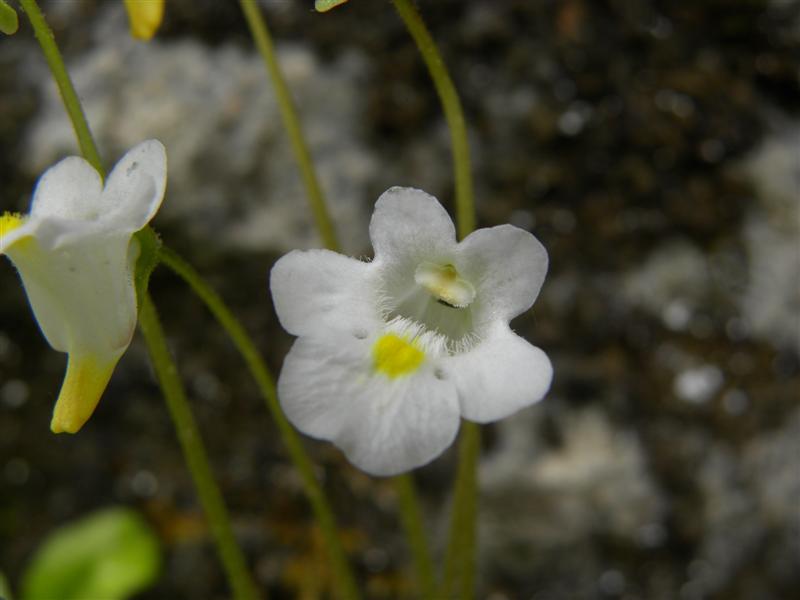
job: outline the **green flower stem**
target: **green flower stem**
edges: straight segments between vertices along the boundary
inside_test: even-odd
[[[36,0],[19,0],[23,9],[28,16],[49,67],[58,87],[60,94],[73,126],[82,154],[89,163],[103,176],[105,172],[98,151],[82,108],[65,66],[63,59],[55,41],[53,33],[46,21],[38,5]]]
[[[282,116],[286,128],[307,189],[310,203],[320,235],[326,248],[337,251],[339,247],[332,222],[314,170],[313,165],[291,97],[279,66],[265,19],[253,0],[239,0],[255,42],[274,85]],[[421,586],[426,592],[433,591],[433,566],[425,540],[416,492],[410,479],[400,477],[398,481],[401,515],[412,551]],[[285,421],[282,412],[275,410],[280,416]],[[288,429],[293,435],[293,430]]]
[[[301,440],[286,418],[279,404],[272,376],[264,360],[248,334],[220,297],[189,264],[169,248],[162,246],[160,252],[161,262],[184,280],[204,303],[224,329],[244,359],[254,378],[278,427],[291,459],[301,475],[307,497],[322,533],[325,545],[332,564],[339,596],[344,599],[354,599],[360,596],[338,533],[334,515],[314,474],[313,466],[304,449]]]
[[[274,87],[282,118],[305,185],[312,212],[325,247],[332,250],[338,250],[338,243],[334,227],[325,202],[324,196],[314,169],[311,157],[293,101],[279,65],[265,19],[254,0],[240,0],[241,7],[258,50],[262,57]]]
[[[402,521],[411,550],[418,581],[418,594],[423,598],[436,598],[436,589],[432,559],[429,551],[421,509],[412,476],[408,473],[394,477],[394,482],[398,496]]]
[[[182,449],[212,531],[220,556],[236,599],[254,599],[258,597],[257,589],[249,574],[244,557],[233,535],[231,524],[222,496],[213,476],[199,430],[189,407],[185,392],[174,362],[169,351],[158,315],[149,293],[145,293],[139,317],[139,326],[145,340],[163,394],[173,420]]]
[[[426,64],[440,99],[451,135],[456,191],[456,213],[459,238],[463,239],[474,230],[476,223],[468,140],[464,115],[458,95],[437,48],[420,15],[410,0],[391,0],[415,42]],[[474,596],[474,581],[476,537],[477,497],[477,481],[476,472],[480,446],[480,427],[474,423],[464,422],[459,444],[459,467],[456,481],[452,512],[451,530],[446,551],[441,597],[452,597],[469,598]],[[461,591],[454,590],[457,584]]]
[[[442,104],[451,137],[454,167],[457,224],[460,239],[466,236],[475,229],[475,216],[469,148],[464,114],[459,97],[438,50],[420,15],[410,0],[391,0],[415,42],[429,72]]]
[[[474,597],[476,532],[475,527],[478,506],[476,468],[480,450],[480,425],[462,420],[462,429],[459,447],[459,466],[456,480],[449,538],[446,552],[444,576],[440,595],[444,598],[456,597],[466,599]]]
[[[177,431],[189,468],[216,541],[218,550],[236,598],[243,600],[258,597],[255,586],[246,570],[244,558],[233,536],[229,517],[218,488],[213,477],[197,427],[188,406],[183,388],[177,374],[177,369],[167,349],[163,333],[154,307],[148,294],[143,292],[139,322],[150,349],[150,355]],[[87,121],[51,30],[47,24],[35,0],[19,0],[30,21],[61,94],[66,109],[76,134],[84,158],[105,178],[105,171]]]

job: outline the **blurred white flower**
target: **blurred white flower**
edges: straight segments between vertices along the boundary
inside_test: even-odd
[[[383,194],[377,202],[369,229],[376,256],[372,262],[364,262],[325,250],[294,251],[281,258],[272,269],[270,286],[277,314],[285,330],[298,337],[285,360],[278,384],[279,398],[290,421],[307,435],[334,442],[356,466],[373,475],[392,475],[427,464],[451,444],[457,433],[461,417],[481,424],[501,419],[543,398],[552,380],[552,365],[544,353],[511,331],[508,321],[530,308],[537,296],[547,269],[547,253],[533,235],[510,224],[478,230],[457,244],[453,221],[435,198],[417,189],[394,187]]]
[[[92,414],[117,362],[130,343],[137,321],[137,304],[133,274],[140,247],[132,235],[150,221],[162,202],[166,181],[166,158],[163,144],[153,139],[140,144],[127,153],[114,168],[104,185],[99,175],[89,163],[78,157],[68,157],[46,171],[40,179],[34,193],[29,216],[6,213],[0,217],[0,253],[8,256],[19,272],[35,317],[49,344],[56,350],[68,353],[67,371],[55,407],[51,425],[52,432],[77,432]]]

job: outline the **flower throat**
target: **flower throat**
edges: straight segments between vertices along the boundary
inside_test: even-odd
[[[427,330],[443,335],[449,352],[458,352],[469,346],[474,335],[471,304],[477,299],[474,286],[460,275],[456,267],[450,263],[436,263],[425,261],[416,266],[413,282],[399,294],[389,294],[390,306],[388,313],[389,318],[402,317],[413,321],[421,325]]]

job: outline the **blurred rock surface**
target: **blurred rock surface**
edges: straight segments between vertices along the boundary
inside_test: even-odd
[[[515,330],[549,352],[556,372],[552,394],[540,404],[483,431],[480,598],[784,599],[799,589],[800,485],[800,363],[799,78],[795,51],[800,43],[798,2],[700,3],[476,1],[419,2],[462,96],[469,120],[480,224],[512,223],[535,232],[550,252],[551,270],[534,310],[513,321]],[[169,196],[155,226],[200,266],[241,317],[276,371],[290,344],[270,310],[265,283],[271,260],[286,249],[319,245],[269,84],[234,2],[171,0],[163,31],[146,46],[129,40],[119,2],[50,2],[50,16],[107,162],[141,139],[154,135],[166,142],[170,161]],[[72,439],[47,434],[49,405],[63,375],[63,358],[44,347],[10,267],[0,273],[0,566],[14,577],[37,544],[55,525],[105,503],[124,502],[139,506],[158,527],[168,552],[164,579],[142,598],[223,598],[228,593],[142,347],[134,343],[87,429]],[[376,195],[392,184],[413,185],[452,201],[448,132],[424,67],[388,3],[352,2],[322,17],[302,3],[263,2],[345,247],[353,254],[369,253],[366,224]],[[172,277],[158,270],[151,284],[249,560],[272,597],[295,597],[308,567],[324,561],[301,489],[245,368],[203,308]],[[1,209],[24,209],[36,173],[75,148],[72,132],[29,30],[0,42]],[[409,595],[408,558],[398,527],[391,484],[355,473],[330,445],[308,442],[365,586],[376,599]],[[453,451],[416,474],[436,548],[443,544]]]

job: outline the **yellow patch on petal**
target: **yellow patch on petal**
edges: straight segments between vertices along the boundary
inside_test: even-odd
[[[155,34],[163,19],[165,0],[124,0],[130,23],[131,33],[133,37],[144,41],[150,40]]]
[[[108,383],[118,359],[109,362],[100,360],[96,357],[91,355],[69,355],[67,370],[55,407],[51,423],[51,430],[55,433],[76,433],[90,417],[94,411]]]
[[[425,357],[424,353],[413,340],[409,341],[394,334],[385,334],[377,340],[373,348],[374,370],[394,378],[412,373],[418,369]]]
[[[7,235],[22,225],[25,221],[25,217],[17,213],[4,212],[0,217],[0,240]],[[23,236],[11,245],[16,248],[17,248],[31,241],[30,236]],[[5,250],[8,251],[10,247]]]
[[[21,214],[16,213],[4,212],[0,218],[0,237],[7,235],[9,233],[24,223]]]

